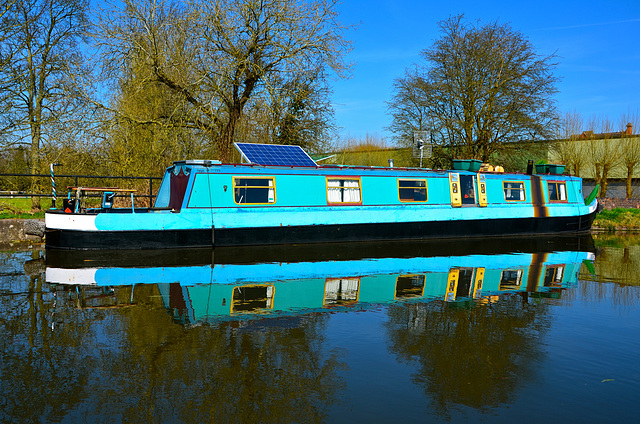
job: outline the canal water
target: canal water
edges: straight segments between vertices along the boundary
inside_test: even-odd
[[[393,243],[149,252],[80,252],[38,251],[0,252],[0,422],[183,423],[221,422],[255,423],[448,422],[635,422],[640,408],[640,237],[592,236],[579,238],[485,240],[472,242]]]

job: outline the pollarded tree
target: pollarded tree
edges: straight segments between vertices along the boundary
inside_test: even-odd
[[[621,161],[626,173],[626,198],[631,198],[633,194],[632,183],[634,172],[640,164],[640,142],[638,136],[633,136],[633,134],[626,134],[624,138],[621,141]],[[623,127],[626,125],[627,129],[631,124],[631,128],[640,128],[640,115],[636,114],[624,115],[622,119]]]
[[[597,184],[600,184],[600,197],[606,197],[609,179],[609,173],[621,164],[622,156],[621,144],[619,138],[620,134],[614,131],[614,124],[607,118],[592,116],[589,120],[587,127],[591,129],[584,134],[589,137],[586,150],[593,164],[594,170],[594,179]]]
[[[584,125],[582,116],[576,112],[572,112],[563,114],[557,129],[556,142],[550,143],[550,150],[556,158],[567,166],[567,170],[577,176],[580,176],[581,169],[587,165],[589,156],[588,149],[588,143],[578,137],[582,133]]]
[[[421,53],[426,63],[415,73],[396,80],[396,86],[415,93],[407,98],[419,100],[418,104],[422,109],[419,114],[428,116],[422,122],[431,122],[434,129],[440,133],[439,142],[450,147],[452,157],[466,156],[485,160],[504,143],[516,141],[543,139],[551,135],[557,120],[554,99],[557,79],[553,73],[556,64],[554,55],[540,56],[526,37],[506,24],[491,23],[483,26],[467,24],[460,14],[440,22],[441,37]],[[404,119],[407,110],[412,108],[411,103],[394,101],[390,105],[394,118]],[[416,125],[419,120],[408,124]]]

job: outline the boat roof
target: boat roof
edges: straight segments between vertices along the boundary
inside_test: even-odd
[[[223,163],[218,160],[183,160],[174,162],[170,168],[186,166],[200,172],[210,172],[212,168],[220,168],[225,170],[234,169],[241,173],[262,174],[310,174],[343,175],[375,175],[384,176],[393,175],[417,178],[430,176],[445,176],[451,173],[467,175],[475,175],[479,173],[489,177],[505,178],[528,177],[524,172],[495,172],[481,171],[477,172],[462,170],[451,170],[420,168],[347,165],[338,165],[332,164],[328,165],[302,166],[264,165],[241,163]],[[535,174],[549,177],[567,179],[578,179],[580,178],[567,175]]]

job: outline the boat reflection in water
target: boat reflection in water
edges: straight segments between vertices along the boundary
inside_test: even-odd
[[[504,293],[517,292],[540,296],[558,296],[561,290],[577,282],[581,263],[594,258],[592,239],[588,236],[583,238],[535,239],[504,239],[489,245],[480,241],[299,246],[268,248],[234,248],[173,251],[81,252],[47,251],[46,282],[53,284],[85,286],[83,292],[94,290],[113,293],[130,290],[130,303],[139,298],[138,291],[161,302],[179,323],[192,324],[209,320],[262,318],[320,311],[361,308],[396,302],[428,301],[438,299],[459,304],[472,301],[487,302]],[[115,302],[108,296],[93,297],[104,302]],[[124,297],[113,294],[116,303],[122,304]]]

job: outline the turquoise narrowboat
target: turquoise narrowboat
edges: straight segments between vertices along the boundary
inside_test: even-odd
[[[592,196],[585,202],[580,178],[568,175],[476,172],[471,171],[347,166],[231,164],[205,160],[177,161],[166,171],[153,207],[141,209],[133,207],[113,208],[111,201],[113,192],[98,188],[94,190],[105,192],[102,208],[83,208],[81,204],[82,187],[78,188],[73,210],[50,210],[45,215],[47,248],[74,249],[140,249],[287,244],[442,238],[498,237],[502,236],[583,233],[589,231],[597,209],[597,200]]]

